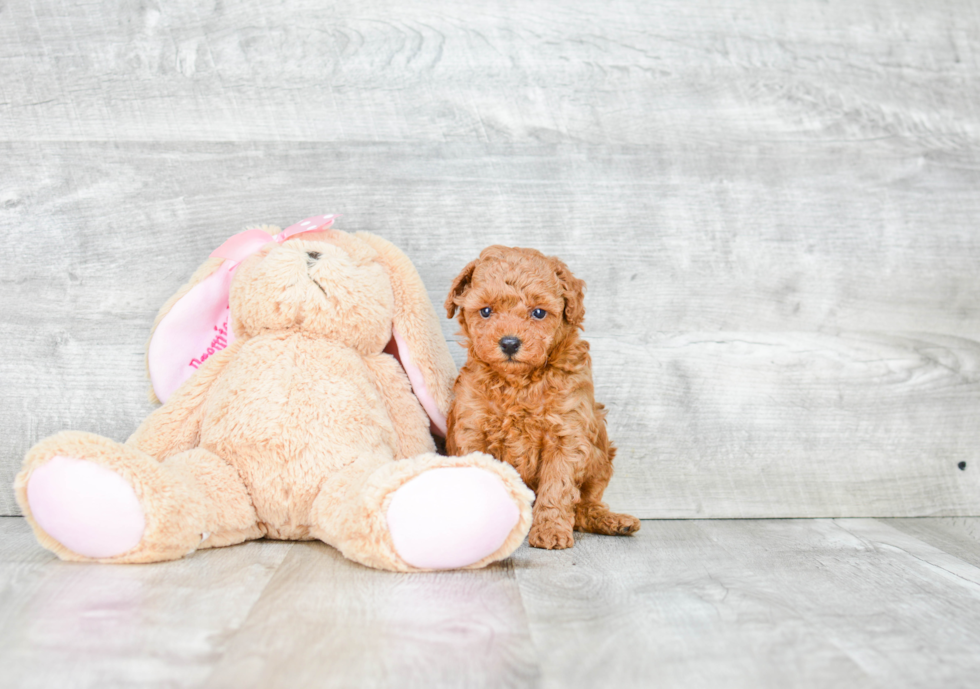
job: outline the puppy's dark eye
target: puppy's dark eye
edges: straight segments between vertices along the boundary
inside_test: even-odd
[[[320,258],[321,254],[320,252],[313,251],[311,252],[307,252],[307,256],[312,260],[316,260]]]
[[[491,307],[482,307],[479,312],[481,316],[485,319],[490,317],[492,311]]]
[[[547,316],[547,312],[543,309],[539,308],[535,308],[531,313],[532,317],[537,320],[543,320]]]

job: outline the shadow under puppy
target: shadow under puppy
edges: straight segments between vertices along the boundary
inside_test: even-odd
[[[457,455],[483,451],[515,467],[536,496],[529,542],[534,548],[561,549],[574,546],[573,530],[610,535],[629,535],[640,529],[639,519],[610,511],[601,499],[613,472],[614,446],[607,437],[604,406],[595,402],[588,343],[577,335],[584,319],[584,282],[574,276],[563,262],[532,249],[495,246],[484,249],[479,258],[469,263],[455,279],[445,305],[449,319],[457,314],[469,356],[455,383],[455,400],[448,415],[447,451]]]

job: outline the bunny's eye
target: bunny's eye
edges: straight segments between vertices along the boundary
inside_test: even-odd
[[[539,308],[535,308],[531,313],[532,317],[537,320],[543,320],[547,316],[547,312],[543,309]]]
[[[489,318],[492,312],[492,311],[491,307],[487,306],[480,309],[479,313],[484,319]]]

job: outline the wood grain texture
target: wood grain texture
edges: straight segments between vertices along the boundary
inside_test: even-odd
[[[516,553],[514,566],[540,662],[543,687],[606,686],[629,687],[787,687],[970,686],[980,668],[977,655],[980,569],[888,526],[886,520],[692,521],[646,521],[638,535],[624,540],[585,535],[571,551],[549,552],[527,549]]]
[[[586,169],[574,185],[560,180],[548,156],[499,156],[484,150],[457,150],[458,159],[396,146],[325,146],[263,145],[249,152],[224,143],[203,145],[6,144],[15,173],[0,182],[16,202],[0,214],[12,234],[32,229],[32,240],[2,257],[5,279],[2,379],[3,473],[8,487],[24,451],[38,439],[64,428],[80,428],[123,439],[148,411],[142,349],[155,310],[222,238],[250,222],[269,220],[285,224],[317,209],[345,211],[342,227],[377,231],[404,247],[416,262],[437,305],[458,269],[486,243],[532,244],[563,256],[590,285],[586,335],[593,344],[597,397],[610,407],[611,433],[622,449],[608,497],[613,506],[647,517],[735,517],[977,514],[980,504],[976,475],[978,347],[972,336],[976,312],[935,309],[945,293],[970,290],[976,281],[965,266],[951,273],[928,300],[915,280],[870,298],[847,300],[845,325],[884,325],[884,332],[846,330],[837,317],[792,313],[796,295],[781,303],[772,284],[756,284],[761,266],[744,275],[751,253],[731,259],[683,236],[689,226],[629,231],[619,238],[597,234],[570,212],[547,217],[534,207],[539,199],[557,199],[556,205],[582,203],[586,194],[611,216],[615,211],[600,191],[588,192]],[[486,159],[508,168],[504,176],[535,170],[542,190],[513,212],[514,222],[494,227],[495,201],[474,190],[465,173]],[[931,234],[932,246],[893,250],[905,263],[901,273],[930,278],[929,265],[946,264],[944,238]],[[658,271],[658,261],[710,260],[721,266],[710,289],[703,287],[706,273]],[[855,281],[854,273],[815,271],[813,293],[835,294]],[[261,169],[292,171],[246,194],[241,181],[256,177]],[[773,262],[791,263],[797,244],[791,240]],[[11,493],[0,493],[5,513],[16,513]],[[829,240],[822,259],[828,267],[837,259]],[[48,165],[32,165],[46,150],[56,159]],[[649,244],[668,240],[674,249],[656,252]],[[408,188],[409,207],[401,207],[397,190]],[[332,157],[339,161],[322,172],[316,161]],[[37,226],[22,227],[24,217],[45,219]],[[752,304],[769,304],[770,312],[750,312]],[[445,320],[444,333],[453,339],[455,323]],[[969,461],[971,472],[955,469],[959,461]],[[980,242],[963,256],[980,256]],[[674,335],[694,325],[705,330]]]
[[[979,20],[973,3],[865,0],[846,4],[749,3],[731,7],[703,2],[622,0],[597,7],[591,2],[547,0],[531,6],[511,0],[480,8],[457,0],[394,3],[383,0],[229,4],[183,0],[162,5],[118,0],[97,13],[81,2],[6,2],[0,30],[0,69],[4,74],[0,138],[11,140],[451,141],[458,140],[624,143],[683,142],[694,149],[716,140],[753,147],[781,140],[838,140],[906,136],[953,148],[975,145],[980,129],[975,119]]]
[[[714,333],[691,334],[640,344],[600,338],[592,340],[598,396],[609,404],[610,433],[619,445],[614,479],[607,494],[612,502],[625,510],[667,517],[709,517],[877,516],[895,514],[932,516],[974,514],[980,509],[980,476],[976,460],[980,439],[977,404],[980,399],[980,345],[969,339],[935,335],[900,336],[864,333]]]
[[[210,687],[427,687],[537,687],[537,670],[520,595],[513,573],[505,563],[477,571],[408,575],[375,571],[345,560],[336,550],[319,543],[296,544],[205,684]]]
[[[890,527],[903,532],[975,566],[980,568],[980,521],[972,518],[906,518],[887,520]]]
[[[155,310],[215,246],[247,223],[288,223],[319,212],[340,212],[342,229],[375,231],[397,242],[415,261],[437,305],[457,271],[488,243],[530,245],[561,256],[589,285],[586,337],[593,342],[598,396],[611,408],[612,435],[622,449],[608,497],[613,507],[648,517],[893,516],[979,514],[977,347],[980,340],[980,123],[980,11],[966,0],[721,6],[695,1],[589,3],[582,0],[474,8],[469,2],[224,4],[116,2],[97,11],[84,3],[11,1],[0,5],[0,235],[9,239],[0,261],[0,514],[18,513],[9,486],[27,447],[52,432],[73,427],[124,439],[149,410],[141,351]]]
[[[180,561],[142,566],[63,564],[39,548],[22,518],[1,518],[0,527],[0,687],[304,687],[531,687],[573,689],[599,686],[781,689],[785,687],[971,687],[980,671],[980,571],[976,541],[968,548],[964,534],[980,532],[979,519],[711,520],[644,521],[641,532],[630,538],[583,536],[572,550],[557,552],[522,548],[505,563],[480,571],[414,575],[378,572],[350,563],[324,544],[259,542],[197,553]],[[908,532],[913,522],[925,541]]]
[[[0,527],[0,686],[10,688],[164,686],[198,686],[207,676],[231,635],[242,623],[292,544],[264,542],[199,553],[180,561],[149,566],[103,566],[61,562],[37,545],[24,519],[1,518]]]

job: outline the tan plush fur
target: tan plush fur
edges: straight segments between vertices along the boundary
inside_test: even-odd
[[[386,507],[395,489],[430,468],[459,466],[480,467],[500,477],[512,498],[523,506],[520,521],[497,551],[469,567],[479,567],[509,555],[521,542],[531,523],[530,495],[515,472],[486,456],[445,457],[435,454],[428,419],[396,359],[383,352],[395,327],[412,345],[413,356],[442,412],[449,412],[455,369],[421,280],[408,258],[387,241],[367,233],[350,234],[332,230],[279,244],[270,243],[240,264],[229,294],[236,342],[210,358],[122,444],[84,432],[64,432],[42,441],[29,452],[15,485],[17,497],[40,542],[64,559],[85,560],[47,535],[32,518],[26,490],[32,471],[55,455],[86,459],[117,471],[134,489],[146,516],[146,528],[138,546],[108,562],[149,562],[178,558],[198,548],[227,545],[265,536],[281,539],[320,539],[338,548],[345,556],[369,566],[399,571],[415,570],[397,555],[385,522]],[[165,306],[157,323],[181,295],[219,266],[211,258]]]
[[[529,541],[531,546],[554,549],[572,547],[574,530],[603,534],[631,534],[639,529],[639,521],[630,515],[611,513],[601,499],[612,474],[615,449],[607,436],[604,407],[594,401],[589,345],[577,335],[584,318],[584,282],[574,277],[564,263],[535,250],[492,246],[465,267],[456,279],[445,304],[449,318],[457,315],[469,356],[455,384],[455,401],[448,417],[447,449],[452,455],[484,451],[514,466],[536,495]],[[509,354],[503,338],[518,338],[519,349]]]

